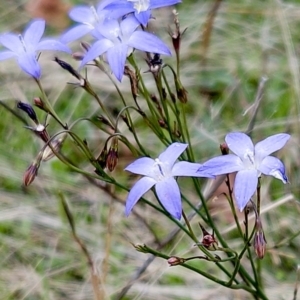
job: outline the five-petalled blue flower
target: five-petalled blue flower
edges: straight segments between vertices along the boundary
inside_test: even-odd
[[[278,158],[268,155],[282,148],[290,138],[290,135],[284,133],[273,135],[258,143],[254,146],[249,136],[240,132],[234,132],[226,135],[225,140],[229,148],[234,154],[230,154],[216,157],[211,159],[206,162],[199,168],[199,172],[207,172],[213,175],[217,175],[228,174],[233,172],[237,172],[234,184],[234,194],[238,208],[242,211],[245,207],[257,188],[258,178],[262,175],[260,174],[269,175],[281,180],[284,184],[288,182],[283,163]]]
[[[147,32],[140,30],[136,30],[139,25],[138,21],[133,16],[127,17],[119,23],[118,21],[113,19],[104,21],[102,25],[97,27],[99,40],[94,43],[84,57],[81,63],[81,67],[106,52],[106,57],[112,71],[120,82],[123,76],[126,58],[131,52],[133,48],[148,52],[171,55],[170,51],[166,45],[157,37]]]
[[[10,51],[0,51],[0,60],[8,59],[13,57],[17,58],[18,63],[21,69],[28,74],[37,79],[39,79],[41,75],[41,70],[36,57],[38,51],[45,50],[53,50],[62,51],[66,52],[71,53],[70,49],[66,46],[60,42],[55,40],[51,39],[40,41],[45,29],[45,21],[41,19],[34,19],[29,25],[25,31],[23,35],[19,35],[11,33],[8,33],[0,35],[0,43]]]
[[[135,174],[143,175],[143,177],[137,181],[130,191],[127,198],[125,212],[128,217],[133,207],[142,196],[150,189],[155,186],[157,196],[165,210],[169,212],[174,217],[177,219],[181,218],[182,211],[181,196],[179,188],[176,180],[174,177],[180,176],[201,177],[206,177],[213,178],[215,177],[206,172],[198,172],[198,170],[201,166],[200,164],[183,161],[175,163],[178,158],[189,145],[186,144],[175,142],[168,147],[165,151],[161,153],[157,159],[154,159],[147,157],[140,158],[135,161],[126,167],[125,170],[129,171]]]

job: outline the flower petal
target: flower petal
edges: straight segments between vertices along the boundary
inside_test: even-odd
[[[18,56],[17,55],[17,54],[11,51],[2,51],[4,52],[0,52],[0,61],[5,60],[10,58]]]
[[[39,42],[42,37],[45,30],[45,20],[41,19],[35,19],[30,23],[24,33],[24,39],[26,46],[32,49],[32,51],[34,51],[36,46]]]
[[[122,34],[125,38],[130,38],[130,37],[132,34],[137,28],[140,24],[137,19],[132,16],[129,16],[120,23],[120,27]]]
[[[255,145],[255,159],[259,161],[263,159],[270,154],[280,149],[286,144],[290,137],[290,135],[288,134],[283,133],[279,134],[273,135],[259,142]]]
[[[102,39],[94,43],[84,57],[80,65],[80,68],[84,66],[87,63],[95,59],[99,56],[103,54],[105,52],[110,48],[114,46],[114,45],[110,40],[106,39]]]
[[[193,163],[185,161],[182,161],[175,163],[172,169],[172,176],[184,176],[199,177],[203,177],[214,178],[214,176],[213,176],[207,172],[198,172],[202,165],[197,163]]]
[[[172,177],[169,178],[163,181],[158,182],[155,187],[157,195],[161,203],[165,210],[169,212],[173,217],[179,220],[181,217],[182,212],[181,197],[180,191],[176,180]]]
[[[78,5],[70,10],[69,15],[70,18],[75,21],[79,23],[87,24],[91,24],[96,21],[95,16],[93,12],[93,8],[92,10],[91,7],[83,5]]]
[[[18,53],[22,52],[24,53],[25,51],[23,46],[18,35],[9,33],[4,34],[0,35],[0,44],[7,48],[13,52]]]
[[[52,39],[49,39],[41,41],[38,45],[37,44],[36,50],[48,50],[61,51],[69,53],[71,53],[71,51],[67,46],[60,42],[56,40]]]
[[[257,188],[258,180],[257,170],[242,170],[237,173],[234,184],[234,193],[237,205],[240,211],[244,211],[243,210],[255,192],[256,188]]]
[[[260,165],[259,164],[258,170],[265,175],[270,175],[278,179],[280,179],[285,185],[288,181],[288,179],[285,173],[285,167],[283,163],[277,158],[272,156],[268,156],[266,157],[265,157]]]
[[[139,30],[137,30],[132,34],[128,41],[128,45],[139,50],[149,52],[163,54],[171,56],[171,53],[168,47],[156,36],[147,32]]]
[[[158,158],[161,162],[166,163],[168,163],[170,167],[172,167],[178,158],[185,150],[188,146],[188,144],[181,143],[175,142],[176,143],[172,143],[165,151],[160,154]]]
[[[181,0],[162,0],[164,1],[160,0],[151,0],[150,3],[150,8],[152,9],[168,6],[174,5],[178,3],[181,3]]]
[[[249,136],[243,133],[239,132],[233,132],[226,135],[225,140],[230,150],[242,159],[246,157],[244,156],[249,153],[253,153],[254,151],[254,147],[252,141]]]
[[[155,163],[155,161],[151,158],[147,157],[143,157],[136,160],[132,163],[127,166],[124,170],[128,171],[132,173],[141,175],[148,176],[149,174],[149,169],[150,171]]]
[[[125,214],[127,217],[130,213],[133,207],[142,196],[157,182],[153,179],[148,177],[143,177],[135,183],[135,184],[131,189],[127,197],[125,210]]]
[[[26,53],[23,55],[19,55],[18,58],[18,63],[21,69],[28,74],[33,77],[37,79],[39,79],[41,75],[41,70],[36,58],[34,54],[32,53]]]
[[[217,175],[229,174],[234,172],[239,171],[244,169],[244,165],[241,159],[237,156],[232,154],[227,154],[229,155],[224,155],[213,158],[205,162],[198,170],[198,172],[206,174]]]
[[[107,52],[107,59],[111,69],[114,74],[119,81],[121,82],[122,78],[124,74],[124,70],[126,58],[127,56],[128,46],[123,44],[119,44],[114,47],[111,47]]]
[[[151,16],[151,10],[149,9],[145,11],[141,11],[140,13],[136,12],[134,13],[136,14],[134,14],[139,23],[146,27],[149,20]]]
[[[82,37],[94,29],[93,26],[92,26],[88,24],[83,24],[74,27],[70,29],[61,35],[60,40],[62,43],[68,43],[76,40]]]

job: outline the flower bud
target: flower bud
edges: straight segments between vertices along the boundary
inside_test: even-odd
[[[109,171],[112,172],[115,168],[117,164],[118,160],[118,139],[117,137],[113,137],[113,139],[110,148],[108,152],[106,163],[106,166]]]
[[[261,259],[264,257],[266,250],[266,245],[267,243],[265,237],[260,219],[258,219],[256,220],[255,229],[256,231],[254,236],[253,245],[255,252],[258,258]]]
[[[18,101],[17,107],[25,112],[26,112],[30,119],[34,121],[37,125],[39,123],[35,112],[33,108],[30,104],[24,103],[20,101],[19,103]]]
[[[203,235],[203,236],[202,240],[200,244],[210,251],[214,251],[218,250],[218,243],[213,234],[208,233],[204,227],[199,223],[199,225],[202,231]]]
[[[220,143],[220,148],[222,155],[226,155],[229,154],[229,149],[227,143],[222,143],[221,145]]]
[[[56,58],[55,56],[54,61],[57,62],[60,67],[67,71],[72,75],[79,80],[83,79],[82,78],[82,76],[69,64],[62,60],[60,60],[57,56]]]
[[[175,256],[171,256],[167,261],[170,266],[174,266],[182,264],[186,261],[186,259]]]
[[[46,111],[47,113],[48,111],[44,103],[40,97],[36,97],[32,100],[34,101],[34,105],[41,109],[42,110]]]
[[[26,186],[30,185],[34,180],[38,173],[38,172],[40,165],[40,164],[43,154],[42,150],[37,156],[36,158],[32,163],[27,169],[24,174],[23,179],[23,184]]]

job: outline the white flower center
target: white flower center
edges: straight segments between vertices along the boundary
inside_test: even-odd
[[[249,149],[244,155],[243,160],[242,158],[245,168],[248,169],[256,169],[256,164],[254,155],[253,151],[249,151]]]
[[[150,5],[150,0],[128,0],[128,2],[132,2],[134,3],[134,7],[137,11],[139,13],[145,11],[147,11]]]
[[[167,178],[172,177],[172,174],[171,169],[168,163],[162,162],[157,158],[156,160],[155,158],[155,162],[152,169],[152,177],[157,181],[162,181],[166,179]]]

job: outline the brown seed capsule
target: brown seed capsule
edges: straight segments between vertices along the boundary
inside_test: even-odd
[[[115,168],[117,164],[118,160],[118,139],[117,137],[113,137],[113,139],[110,148],[108,152],[106,163],[106,166],[109,171],[112,172]]]

